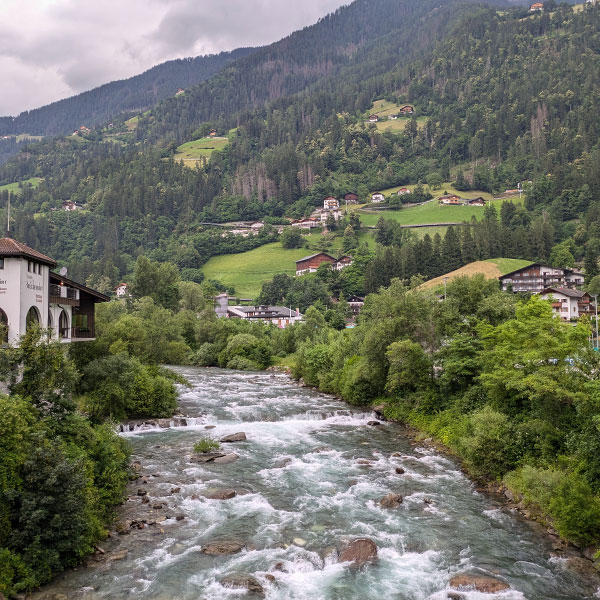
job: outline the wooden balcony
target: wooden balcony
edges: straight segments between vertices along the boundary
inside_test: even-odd
[[[79,298],[79,291],[76,289],[68,286],[62,285],[50,284],[49,289],[49,300],[51,304],[57,304],[75,306],[79,306],[80,303]]]
[[[73,327],[71,330],[71,340],[75,341],[78,340],[86,340],[95,339],[95,328],[92,324],[92,326],[82,327]]]

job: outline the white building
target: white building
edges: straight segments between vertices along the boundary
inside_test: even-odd
[[[584,282],[584,277],[582,272],[576,269],[560,268],[556,268],[536,263],[532,264],[504,275],[499,278],[503,291],[511,290],[516,293],[517,292],[542,293],[544,289],[551,287],[572,289],[582,286]]]
[[[373,193],[371,197],[371,202],[374,203],[380,203],[385,202],[385,196],[381,193]]]
[[[555,287],[548,287],[541,292],[541,298],[551,300],[553,311],[564,320],[578,319],[582,314],[586,314],[590,315],[595,308],[588,293],[574,289]]]
[[[120,283],[115,289],[114,287],[114,292],[117,298],[122,298],[128,296],[128,284],[126,283]]]
[[[288,307],[276,306],[240,306],[242,305],[229,306],[229,298],[227,294],[221,294],[215,298],[215,312],[219,318],[237,318],[252,322],[271,324],[275,325],[279,328],[285,328],[303,320],[303,316],[298,309],[295,310]]]
[[[57,264],[54,260],[35,250],[10,238],[1,238],[0,243],[0,323],[3,327],[2,332],[2,342],[16,344],[31,326],[38,325],[45,329],[50,329],[54,338],[67,342],[78,340],[90,340],[95,338],[94,307],[95,303],[110,300],[107,296],[50,271]]]
[[[335,210],[339,209],[339,201],[335,197],[329,196],[324,199],[323,204],[323,209],[326,210]]]

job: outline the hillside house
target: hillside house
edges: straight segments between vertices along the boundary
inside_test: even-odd
[[[543,3],[540,2],[536,2],[530,6],[530,12],[539,12],[543,11]]]
[[[551,287],[556,288],[562,288],[575,289],[583,285],[584,281],[584,277],[582,272],[576,269],[571,269],[555,268],[537,263],[532,264],[499,277],[500,282],[504,291],[511,289],[514,293],[520,292],[524,292],[540,294],[546,289]]]
[[[327,253],[322,252],[316,254],[310,255],[296,261],[296,275],[299,276],[309,273],[316,272],[320,265],[324,263],[328,263],[333,267],[336,262],[336,259]]]
[[[352,256],[348,255],[344,255],[339,258],[336,261],[333,266],[334,269],[339,271],[346,267],[351,265],[353,263],[353,259]]]
[[[262,222],[255,222],[250,225],[250,228],[253,232],[258,233],[259,233],[262,228],[263,228],[265,224]]]
[[[329,196],[324,199],[323,204],[323,209],[326,210],[335,210],[339,208],[339,202],[336,198],[332,196]]]
[[[557,314],[561,319],[569,321],[577,319],[582,315],[591,315],[595,310],[595,306],[591,301],[590,295],[586,292],[574,289],[555,287],[550,287],[542,290],[541,297],[551,301],[553,312]]]
[[[178,88],[178,89],[175,95],[178,96],[179,96],[185,93],[185,90],[182,88]]]
[[[471,206],[485,206],[486,202],[484,198],[482,197],[478,197],[476,198],[467,200],[467,204]]]
[[[369,122],[375,123],[373,122],[378,122],[379,118],[378,115],[377,115],[374,114],[369,116]]]
[[[347,302],[354,318],[355,318],[359,315],[361,310],[364,305],[364,298],[357,296],[352,296],[348,298]]]
[[[71,201],[66,201],[62,203],[62,207],[64,211],[70,212],[72,211],[83,210],[84,206],[82,204]]]
[[[218,132],[214,129],[212,129],[209,133],[209,137],[216,137],[217,133]]]
[[[463,204],[463,203],[460,197],[456,195],[450,194],[452,195],[444,195],[438,198],[439,202],[439,204],[444,205],[459,205]]]
[[[359,198],[357,193],[353,192],[349,192],[344,195],[344,201],[348,204],[358,204],[359,202]]]
[[[57,266],[55,260],[11,238],[1,238],[0,243],[0,324],[4,325],[2,342],[14,344],[34,325],[50,330],[53,337],[65,342],[95,339],[95,303],[110,301],[109,297],[49,270]]]
[[[128,288],[128,284],[126,283],[121,283],[116,287],[115,287],[113,291],[115,295],[117,298],[121,298],[125,297],[129,295]]]
[[[398,115],[396,114],[392,114],[387,117],[391,120],[396,120],[398,119]]]
[[[400,196],[406,195],[411,193],[411,190],[405,187],[401,187],[397,192],[397,195]]]
[[[298,227],[302,229],[311,229],[316,228],[321,226],[320,219],[315,218],[311,217],[312,218],[306,218],[292,221],[291,224],[292,227]]]
[[[298,309],[295,310],[288,307],[260,305],[258,306],[245,306],[241,305],[229,306],[229,297],[225,294],[221,294],[215,298],[215,311],[218,317],[223,318],[236,318],[256,323],[273,324],[282,329],[287,327],[302,320],[303,316]]]
[[[401,107],[399,111],[401,115],[405,116],[406,115],[412,114],[416,111],[412,105],[406,105],[402,107]]]
[[[374,203],[380,203],[385,202],[385,196],[381,193],[373,193],[371,197],[371,202]]]

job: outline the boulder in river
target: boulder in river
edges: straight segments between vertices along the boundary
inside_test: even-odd
[[[479,575],[467,574],[458,574],[451,578],[449,583],[451,588],[462,590],[474,590],[483,593],[498,593],[510,589],[510,586],[506,583],[498,579],[492,577]]]
[[[226,456],[224,453],[216,452],[208,452],[206,453],[202,453],[196,454],[191,457],[191,462],[206,463],[211,462],[218,458]]]
[[[227,588],[240,589],[245,589],[251,592],[258,593],[263,593],[264,591],[257,579],[249,575],[242,574],[238,575],[230,575],[220,580],[222,585]]]
[[[210,555],[222,555],[233,554],[239,552],[244,548],[244,544],[234,541],[213,541],[202,547],[202,553]]]
[[[234,453],[230,453],[216,458],[212,461],[216,464],[228,464],[233,462],[237,460],[239,457],[238,455]]]
[[[380,404],[372,407],[373,413],[374,411],[378,419],[385,421],[386,419],[384,414],[385,406],[384,404]]]
[[[403,497],[399,494],[393,493],[389,493],[380,500],[380,506],[387,508],[397,508],[403,501]]]
[[[354,566],[360,566],[366,563],[377,559],[377,547],[374,541],[367,538],[357,538],[349,543],[341,552],[339,558],[340,562],[352,562]]]
[[[395,470],[396,474],[404,474],[405,472],[405,470],[401,467],[396,467]]]
[[[180,493],[181,489],[180,487],[173,487],[175,488],[171,488],[170,493],[172,494],[176,494]]]
[[[235,442],[244,441],[248,438],[246,438],[246,434],[243,432],[240,432],[232,434],[223,437],[220,440],[221,443],[230,443]]]
[[[380,421],[374,420],[372,420],[367,422],[367,425],[372,426],[379,426],[381,425]]]
[[[205,498],[213,500],[225,500],[229,499],[234,498],[237,494],[236,490],[232,489],[225,489],[213,488],[208,490],[203,494]]]

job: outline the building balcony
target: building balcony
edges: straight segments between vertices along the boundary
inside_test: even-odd
[[[79,306],[79,290],[65,285],[50,284],[49,289],[49,299],[50,303],[74,306]]]
[[[71,340],[84,340],[95,339],[95,328],[92,324],[92,326],[82,327],[73,327],[71,330]]]

